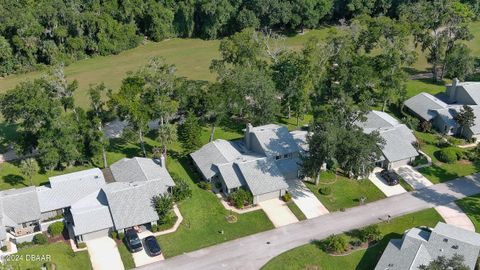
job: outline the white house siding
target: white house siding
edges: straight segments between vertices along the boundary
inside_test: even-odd
[[[408,163],[414,158],[408,158],[410,159],[406,159],[392,162],[389,163],[389,169],[393,169],[403,166],[408,165]]]

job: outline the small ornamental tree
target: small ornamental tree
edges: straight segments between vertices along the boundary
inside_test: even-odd
[[[422,265],[418,267],[418,269],[423,270],[438,270],[442,269],[457,270],[471,270],[468,266],[464,264],[464,258],[463,256],[458,254],[454,254],[451,258],[448,259],[444,256],[440,256],[438,257],[427,265]]]
[[[160,194],[162,195],[155,196],[153,199],[153,204],[156,211],[159,217],[160,223],[164,223],[171,211],[173,207],[174,201],[173,197],[168,194]]]
[[[48,241],[47,236],[45,234],[41,233],[37,234],[35,234],[32,241],[33,243],[39,245],[43,245],[47,243]]]
[[[191,190],[189,185],[182,179],[175,179],[175,185],[172,189],[172,195],[175,202],[178,202],[186,199],[192,196],[192,190]]]
[[[332,235],[325,239],[324,242],[324,247],[327,252],[341,253],[346,251],[348,247],[348,242],[343,235]]]
[[[464,105],[458,114],[454,116],[454,120],[456,121],[460,128],[459,134],[463,136],[464,129],[472,127],[474,124],[476,116],[475,115],[472,108],[468,105]]]
[[[359,237],[362,242],[372,242],[377,241],[381,239],[382,235],[379,229],[378,225],[370,225],[360,230],[360,232]]]

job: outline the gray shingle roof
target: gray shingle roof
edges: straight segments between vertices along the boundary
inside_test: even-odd
[[[274,124],[270,124],[268,125],[260,126],[252,128],[250,135],[255,137],[258,141],[265,155],[270,157],[280,155],[282,155],[299,151],[299,147],[291,133],[290,133],[286,127]]]
[[[463,255],[465,259],[465,264],[473,270],[480,250],[480,235],[454,226],[439,222],[431,233],[422,229],[414,228],[408,231],[401,240],[397,239],[391,240],[387,246],[375,269],[376,270],[383,270],[387,269],[392,270],[418,269],[419,265],[424,265],[440,256],[452,257],[455,254]]]
[[[258,195],[274,191],[288,188],[288,184],[285,178],[275,163],[275,162],[270,160],[266,158],[263,158],[241,163],[238,164],[238,166],[244,179],[253,195]]]
[[[480,105],[480,82],[462,82],[457,84],[457,87],[462,87],[466,90],[465,91],[477,105]]]
[[[242,175],[238,166],[238,164],[234,163],[227,163],[225,164],[217,165],[219,172],[224,180],[225,184],[227,187],[229,189],[241,187],[246,185],[246,183]]]
[[[374,131],[378,131],[380,136],[385,140],[385,144],[383,145],[382,152],[386,159],[391,162],[402,160],[414,157],[418,155],[417,150],[413,147],[412,143],[416,141],[416,139],[411,130],[405,125],[400,123],[394,118],[386,113],[377,111],[372,111],[367,114],[367,118],[365,122],[357,122],[358,126],[362,127],[365,133],[370,133]]]
[[[200,171],[203,174],[204,178],[209,179],[218,173],[217,167],[213,164],[223,164],[231,162],[236,158],[240,156],[241,154],[234,143],[225,140],[217,139],[203,146],[198,150],[190,154],[190,155]]]
[[[155,210],[152,205],[152,198],[157,195],[163,194],[167,191],[167,187],[163,182],[156,180],[151,181],[137,182],[130,183],[122,182],[117,182],[106,185],[103,189],[106,195],[108,202],[114,225],[116,230],[122,229],[158,220],[159,218]]]
[[[299,148],[300,149],[304,151],[308,151],[308,143],[307,139],[308,133],[307,131],[300,130],[296,130],[290,132],[292,135]]]
[[[101,169],[95,168],[93,169],[85,170],[59,176],[50,177],[49,185],[37,187],[37,191],[41,212],[46,212],[71,206],[75,202],[90,194],[105,185],[105,181]]]
[[[40,208],[36,191],[34,187],[25,187],[27,188],[15,189],[11,189],[0,192],[0,197],[2,202],[3,214],[5,218],[9,219],[17,224],[40,219]]]
[[[105,194],[102,189],[94,192],[73,204],[70,210],[74,223],[72,227],[74,232],[76,236],[84,234],[101,230],[108,228],[113,227],[113,224]]]
[[[130,159],[126,158],[120,160],[114,163],[110,166],[110,169],[114,178],[116,182],[150,181],[155,180],[160,180],[166,185],[170,186],[174,186],[174,183],[165,166],[160,161],[156,161],[149,158],[134,157]]]
[[[429,121],[434,118],[436,114],[435,110],[440,109],[446,108],[447,104],[439,99],[435,97],[430,94],[423,92],[413,97],[412,97],[404,102],[404,105],[414,112],[422,118],[427,121]]]

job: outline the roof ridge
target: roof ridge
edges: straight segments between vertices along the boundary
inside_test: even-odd
[[[422,247],[423,247],[423,243],[420,243],[420,244],[415,254],[415,256],[412,261],[409,267],[409,269],[412,269],[412,267],[416,260],[419,255],[419,252]],[[428,250],[425,251],[429,254],[431,254],[428,251]]]
[[[139,161],[140,158],[138,157],[134,157],[135,160],[140,168],[140,169],[142,172],[146,180],[149,181],[150,179],[148,178],[146,173],[144,169]],[[135,182],[137,181],[133,181],[131,182]]]

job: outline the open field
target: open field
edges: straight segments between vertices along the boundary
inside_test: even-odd
[[[365,250],[358,250],[346,256],[332,256],[324,252],[314,243],[304,245],[286,252],[274,258],[270,261],[262,268],[263,270],[296,269],[315,269],[328,270],[345,269],[370,270],[374,268],[390,239],[401,238],[405,230],[419,226],[425,226],[434,227],[438,221],[444,221],[434,209],[428,209],[423,211],[418,212],[393,219],[390,224],[384,223],[379,224],[379,228],[384,237],[379,243]]]
[[[201,80],[215,80],[215,74],[210,73],[209,66],[212,59],[219,58],[218,48],[220,41],[216,40],[207,41],[198,39],[180,39],[176,38],[156,43],[149,42],[136,48],[125,51],[117,55],[105,56],[100,56],[79,61],[68,66],[65,70],[69,80],[78,80],[79,84],[79,89],[75,95],[76,102],[80,106],[86,106],[87,102],[86,90],[90,84],[96,84],[104,82],[106,86],[115,90],[119,88],[121,81],[125,76],[128,71],[133,71],[146,63],[149,58],[156,56],[163,56],[170,63],[176,65],[179,75],[192,79]],[[297,35],[286,39],[285,44],[294,49],[299,49],[308,38],[315,36],[319,38],[325,38],[328,34],[329,28],[325,27],[317,30],[311,30],[302,35]],[[5,78],[0,78],[0,93],[12,88],[20,82],[29,79],[41,76],[44,72],[38,71],[25,74],[15,75],[9,76]],[[480,22],[472,23],[471,29],[475,38],[467,43],[475,56],[480,57]],[[421,51],[417,49],[419,54],[417,63],[413,64],[413,68],[419,71],[424,71],[428,66],[425,57]]]

